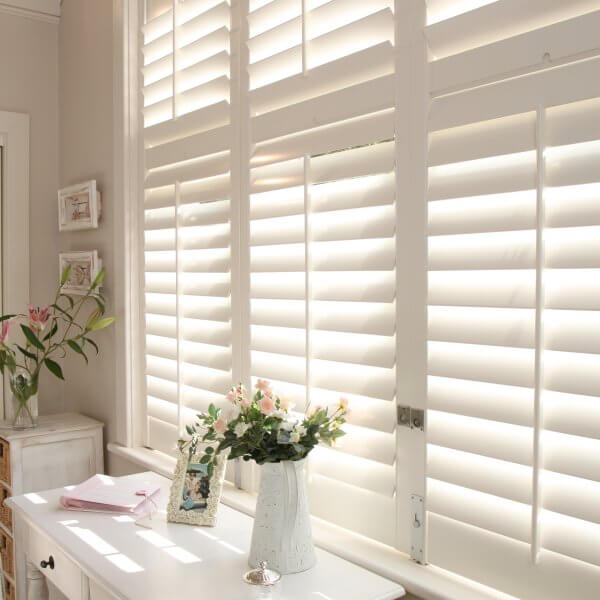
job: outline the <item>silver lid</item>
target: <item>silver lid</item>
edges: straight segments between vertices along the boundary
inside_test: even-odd
[[[254,585],[271,586],[278,582],[281,578],[281,574],[274,570],[267,568],[267,561],[260,561],[258,568],[252,570],[245,573],[243,578],[245,582]]]

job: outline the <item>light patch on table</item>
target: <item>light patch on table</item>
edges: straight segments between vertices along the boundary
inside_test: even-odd
[[[233,545],[221,540],[219,543],[220,544],[230,550],[238,554],[244,554],[244,551],[240,549]]]
[[[112,517],[115,521],[120,522],[135,522],[135,519],[130,516],[126,515],[118,515],[120,516],[116,516]]]
[[[38,494],[34,493],[26,493],[28,494],[24,494],[24,497],[31,502],[35,504],[46,504],[48,500],[46,500]]]
[[[144,571],[144,569],[127,556],[122,554],[115,554],[104,557],[116,566],[121,570],[127,573],[135,573],[139,572]]]
[[[119,551],[91,530],[78,527],[69,527],[69,530],[87,544],[99,553],[103,555],[113,554]]]
[[[159,548],[163,548],[175,545],[171,541],[167,539],[155,532],[150,530],[144,531],[137,531],[136,534],[153,545]]]
[[[180,562],[186,564],[201,562],[202,559],[184,549],[177,546],[172,546],[174,547],[165,548],[164,551]]]

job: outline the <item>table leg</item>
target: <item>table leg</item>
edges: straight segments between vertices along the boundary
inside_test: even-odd
[[[48,590],[44,576],[40,570],[31,562],[27,561],[26,577],[27,581],[27,600],[48,600]]]

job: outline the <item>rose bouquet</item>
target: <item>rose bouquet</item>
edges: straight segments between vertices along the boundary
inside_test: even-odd
[[[196,454],[199,443],[207,444],[200,463],[206,464],[210,477],[214,470],[218,454],[229,449],[228,460],[240,457],[247,461],[252,459],[258,464],[303,460],[318,443],[333,445],[337,439],[345,434],[341,427],[345,422],[348,403],[343,397],[333,409],[318,407],[303,414],[290,412],[293,407],[287,399],[274,394],[268,382],[258,379],[254,397],[249,397],[246,388],[241,384],[234,386],[226,396],[231,406],[228,411],[211,404],[207,412],[197,415],[197,422],[186,427],[190,440],[179,440],[179,450],[189,449],[190,455]]]
[[[59,379],[64,379],[61,367],[53,358],[64,358],[69,350],[79,355],[88,363],[87,350],[92,347],[98,354],[99,348],[90,336],[113,323],[115,317],[104,317],[105,311],[104,297],[98,292],[105,274],[104,268],[99,272],[84,295],[76,300],[62,291],[71,274],[71,265],[62,272],[60,283],[53,303],[42,308],[29,305],[27,314],[8,314],[0,317],[2,325],[0,337],[0,373],[8,372],[8,377],[15,404],[15,412],[12,425],[35,426],[36,415],[30,406],[30,400],[37,396],[40,372],[45,368]],[[19,341],[9,344],[9,332],[18,323],[20,327]],[[82,310],[88,312],[82,320]]]

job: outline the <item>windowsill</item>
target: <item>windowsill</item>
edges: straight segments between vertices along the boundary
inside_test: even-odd
[[[347,560],[399,583],[409,592],[426,600],[480,600],[485,599],[508,600],[506,595],[430,565],[420,565],[410,559],[407,555],[392,548],[313,517],[312,521],[313,537],[317,546]],[[175,466],[175,459],[146,448],[129,448],[109,442],[108,451],[144,468],[158,473],[172,479]],[[239,511],[253,516],[255,508],[255,496],[242,490],[237,489],[226,481],[221,498],[223,503]]]

